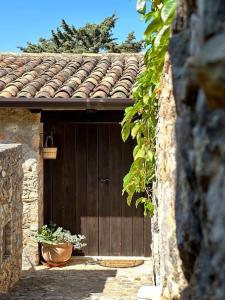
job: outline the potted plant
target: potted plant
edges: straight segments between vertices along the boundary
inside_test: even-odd
[[[73,249],[78,249],[78,250],[82,249],[86,244],[82,242],[85,240],[85,236],[81,235],[72,235],[70,231],[58,226],[54,224],[48,225],[43,225],[41,229],[37,232],[33,234],[34,237],[37,242],[41,243],[41,250],[42,256],[46,262],[50,266],[61,266],[68,262],[71,257]]]

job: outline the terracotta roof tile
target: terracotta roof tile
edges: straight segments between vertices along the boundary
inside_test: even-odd
[[[142,54],[92,54],[88,55],[62,54],[24,54],[20,55],[6,54],[0,54],[0,97],[13,98],[13,97],[40,98],[131,98],[131,90],[136,80],[137,76],[144,68],[144,60]]]

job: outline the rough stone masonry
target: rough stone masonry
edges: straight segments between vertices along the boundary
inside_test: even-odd
[[[182,262],[183,271],[189,286],[182,291],[181,299],[221,300],[225,299],[225,193],[225,67],[225,0],[178,0],[177,16],[173,28],[173,37],[170,45],[173,73],[173,83],[177,114],[176,129],[177,152],[176,156],[177,170],[176,205],[177,242]]]
[[[22,167],[22,149],[21,145],[11,144],[0,144],[0,294],[5,293],[19,280],[22,266],[22,215],[23,211],[22,198],[23,174]]]
[[[175,129],[176,113],[175,102],[172,90],[172,71],[169,56],[167,56],[161,83],[162,89],[158,104],[158,117],[156,141],[157,161],[157,169],[156,174],[157,180],[155,188],[155,200],[154,198],[155,212],[152,221],[152,251],[154,267],[155,284],[162,287],[162,291],[163,299],[179,299],[182,290],[186,285],[186,281],[182,272],[181,263],[177,246],[176,233],[175,210],[176,184],[176,144]]]
[[[32,266],[38,264],[39,260],[38,244],[31,238],[31,232],[37,230],[42,225],[43,219],[43,164],[40,152],[40,146],[42,142],[42,125],[40,122],[40,114],[36,113],[32,113],[28,110],[24,109],[20,109],[0,108],[0,143],[19,143],[22,145],[23,165],[23,171],[24,175],[23,182],[23,266]]]

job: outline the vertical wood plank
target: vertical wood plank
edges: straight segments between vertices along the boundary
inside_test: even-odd
[[[76,213],[76,228],[77,234],[83,234],[87,236],[86,224],[87,206],[87,149],[87,125],[81,124],[76,124],[76,152],[75,156],[76,164],[76,171],[75,169],[76,175]],[[84,253],[89,250],[86,248],[84,248]],[[88,236],[87,238],[87,244],[89,244]]]
[[[110,213],[111,215],[110,206],[110,195],[111,191],[109,189],[109,183],[105,183],[101,182],[101,178],[109,178],[109,125],[98,125],[98,149],[99,171],[99,175],[98,173],[99,179],[99,255],[110,255]]]
[[[87,129],[88,131],[87,154],[87,204],[86,227],[86,232],[88,241],[87,254],[90,255],[98,255],[98,229],[99,231],[98,224],[98,146],[97,125],[95,124],[89,124]]]
[[[117,256],[121,255],[122,248],[121,225],[122,196],[121,194],[122,188],[122,180],[121,167],[122,163],[121,146],[122,144],[120,132],[120,128],[119,124],[114,124],[109,126],[110,130],[109,131],[109,153],[110,153],[109,157],[110,161],[109,162],[110,166],[109,168],[110,188],[110,192],[109,196],[111,201],[110,228],[110,255]]]
[[[75,218],[76,213],[75,196],[76,185],[75,178],[75,150],[74,152],[75,146],[75,129],[74,125],[69,123],[65,123],[64,128],[64,132],[63,147],[64,151],[63,162],[64,165],[63,170],[63,179],[64,201],[64,207],[63,205],[64,210],[62,211],[63,215],[63,226],[68,229],[74,234],[76,229]]]
[[[64,207],[64,173],[64,150],[63,146],[64,134],[64,125],[65,124],[61,123],[52,127],[53,131],[54,142],[55,144],[58,148],[57,155],[57,159],[53,161],[52,160],[53,169],[52,167],[53,172],[52,174],[53,182],[52,197],[53,201],[53,219],[52,221],[59,226],[64,226],[64,213],[63,215]]]
[[[147,257],[151,256],[152,252],[151,254],[151,246],[150,246],[152,241],[151,228],[151,219],[150,217],[146,217],[145,219],[144,217],[144,256]]]
[[[133,210],[134,208],[128,206],[127,201],[127,195],[123,195],[122,200],[122,229],[121,227],[122,233],[122,255],[125,256],[132,256],[133,252],[133,234],[132,236],[133,228],[133,224],[132,220]],[[131,140],[126,141],[128,142],[122,144],[122,153],[123,157],[122,170],[121,168],[122,174],[122,178],[128,173],[132,160],[132,156],[133,144]]]
[[[133,209],[133,256],[144,256],[144,238],[143,234],[144,230],[144,222],[143,218],[144,218],[143,212],[143,208],[140,206],[137,208],[136,209],[134,204],[132,205]]]
[[[44,224],[49,224],[50,220],[52,219],[51,215],[52,207],[52,187],[53,189],[52,183],[53,185],[52,179],[53,181],[52,174],[52,169],[53,165],[51,164],[54,163],[50,160],[44,160],[44,201],[43,205],[44,211]],[[50,132],[49,131],[50,129],[48,124],[44,124],[44,133]]]

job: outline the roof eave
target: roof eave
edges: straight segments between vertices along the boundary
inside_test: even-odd
[[[9,98],[0,98],[0,108],[26,108],[34,110],[52,110],[50,111],[59,110],[64,110],[62,111],[69,110],[124,110],[125,108],[134,104],[134,99],[100,98],[72,98],[74,99],[68,98]]]

